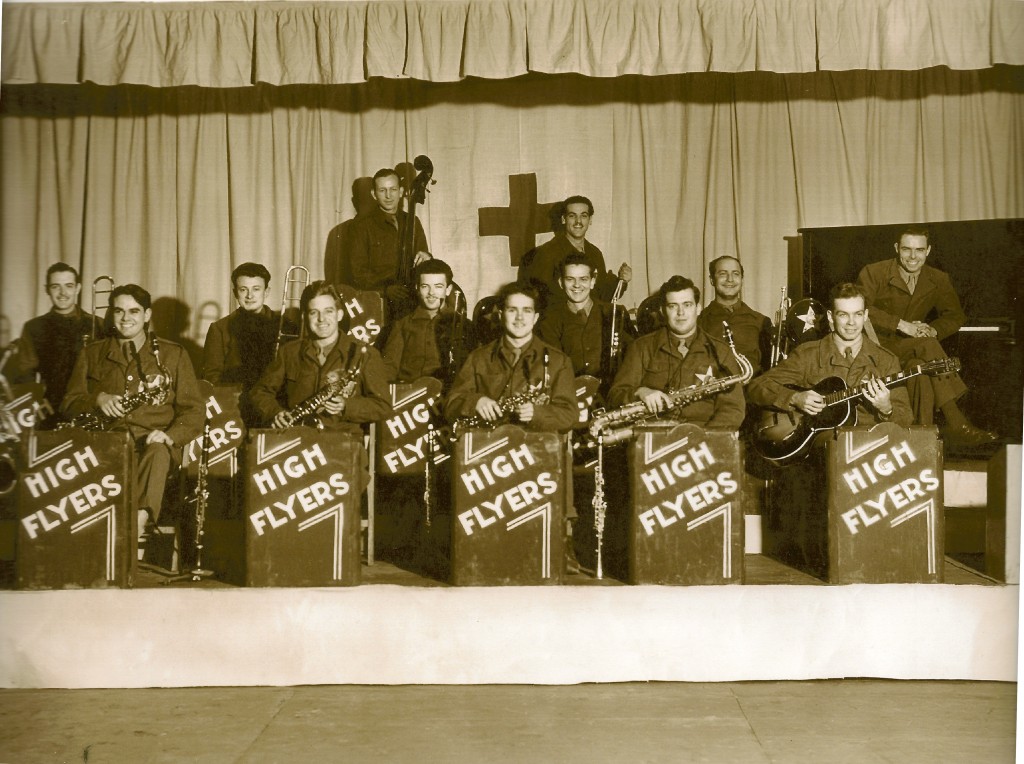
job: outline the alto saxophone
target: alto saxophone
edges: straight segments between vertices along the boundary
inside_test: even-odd
[[[149,339],[151,351],[153,352],[160,375],[159,383],[153,388],[145,387],[140,391],[122,396],[120,403],[123,412],[122,416],[110,416],[98,408],[92,411],[80,413],[70,420],[57,425],[57,429],[77,428],[92,431],[109,431],[119,422],[144,405],[162,405],[167,399],[170,387],[171,375],[163,364],[160,356],[158,338],[154,333]]]
[[[611,411],[596,411],[589,427],[589,433],[594,441],[589,445],[596,445],[598,436],[602,436],[604,445],[609,445],[631,438],[634,433],[635,426],[660,416],[650,412],[642,401],[636,401]],[[749,361],[736,349],[732,332],[727,322],[723,322],[725,329],[725,338],[741,370],[740,374],[713,380],[705,384],[691,386],[666,392],[671,402],[663,413],[678,409],[697,401],[716,395],[729,389],[738,384],[745,384],[753,375],[753,368]]]
[[[319,414],[326,402],[332,398],[337,397],[348,399],[355,391],[357,379],[367,356],[367,345],[362,344],[355,361],[350,363],[343,373],[329,376],[329,381],[315,393],[287,411],[288,419],[288,426],[294,426],[302,424],[305,420],[311,420],[313,426],[322,431],[324,426]]]
[[[510,416],[521,404],[534,403],[542,405],[548,402],[550,397],[545,391],[545,384],[539,381],[536,385],[532,385],[522,392],[501,399],[498,403],[501,410],[501,417],[495,421],[489,421],[478,415],[473,415],[456,418],[451,427],[451,438],[454,443],[462,433],[471,429],[494,429],[499,425],[508,422]]]

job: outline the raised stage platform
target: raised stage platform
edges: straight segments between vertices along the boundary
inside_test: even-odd
[[[136,590],[0,591],[0,687],[35,688],[235,686],[328,684],[497,683],[562,684],[640,680],[675,681],[724,681],[866,677],[1017,681],[1018,586],[998,585],[947,559],[945,584],[830,586],[758,555],[746,555],[746,585],[689,587],[627,586],[579,575],[562,587],[455,588],[384,561],[363,569],[363,585],[351,588],[245,589],[210,582],[159,585],[157,575],[141,579]]]

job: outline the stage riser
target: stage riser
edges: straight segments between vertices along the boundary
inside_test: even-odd
[[[429,589],[373,585],[354,588],[0,592],[0,687],[61,687],[236,686],[322,684],[487,683],[559,684],[640,680],[675,681],[731,681],[865,677],[1015,681],[1019,587],[930,585],[643,587],[534,587]]]

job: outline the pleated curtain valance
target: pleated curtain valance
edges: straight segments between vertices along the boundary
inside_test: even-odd
[[[998,64],[1024,65],[1024,3],[1019,0],[410,0],[374,2],[136,3],[3,4],[2,84],[76,84],[168,86],[245,87],[258,83],[327,85],[360,83],[376,77],[448,82],[470,77],[501,79],[533,72],[578,74],[591,77],[652,76],[695,72],[911,70],[942,66],[957,70],[985,69]]]

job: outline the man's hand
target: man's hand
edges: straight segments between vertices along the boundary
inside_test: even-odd
[[[534,418],[535,412],[535,403],[531,402],[527,402],[517,406],[515,412],[518,419],[521,423],[529,423]]]
[[[121,404],[123,397],[102,392],[97,395],[97,405],[104,414],[110,417],[118,418],[124,416],[125,412]]]
[[[428,252],[424,251],[416,252],[413,263],[414,267],[427,260],[432,259],[432,255]]]
[[[820,394],[813,390],[799,392],[794,394],[790,400],[793,406],[806,414],[815,415],[824,410],[825,406],[824,398]]]
[[[324,404],[324,410],[329,414],[336,416],[341,415],[344,411],[346,406],[347,400],[339,395],[328,399]]]
[[[937,332],[933,327],[926,323],[919,321],[910,322],[902,319],[900,319],[897,328],[898,332],[910,337],[937,337]]]
[[[485,396],[479,399],[475,407],[476,413],[486,421],[490,422],[497,421],[502,415],[502,410],[497,401]]]
[[[643,402],[648,411],[655,414],[664,410],[672,405],[671,400],[667,394],[659,390],[645,387],[639,387],[635,394],[637,399]]]
[[[884,416],[890,415],[893,410],[891,399],[890,390],[876,377],[871,377],[865,381],[865,389],[864,396],[878,412]]]
[[[275,415],[272,421],[273,426],[280,429],[290,427],[292,424],[292,418],[290,414],[287,410],[282,410]]]
[[[631,281],[633,273],[631,266],[623,262],[618,271],[618,278],[627,283]]]
[[[148,433],[145,440],[146,444],[161,443],[171,447],[174,445],[173,440],[168,436],[166,432],[158,430],[153,430]]]

